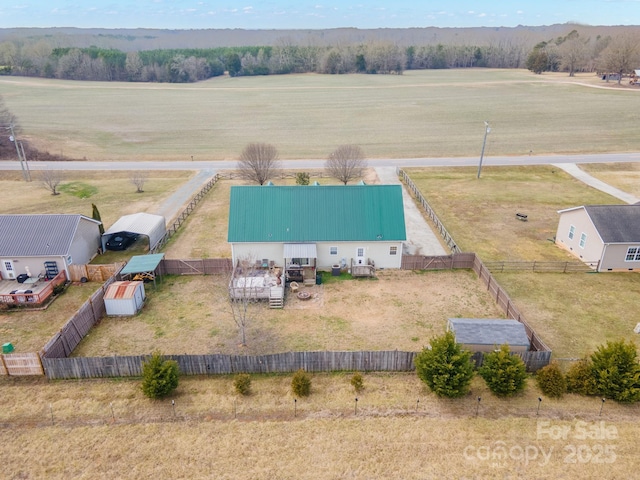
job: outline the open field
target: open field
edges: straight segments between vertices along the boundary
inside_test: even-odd
[[[49,190],[45,189],[37,172],[32,172],[33,181],[29,183],[23,181],[20,173],[3,171],[0,174],[0,214],[34,214],[57,213],[81,214],[92,217],[92,203],[97,205],[106,229],[123,215],[141,212],[155,213],[163,201],[192,176],[194,172],[184,171],[148,171],[143,193],[136,193],[136,188],[130,181],[131,174],[127,172],[83,172],[65,171],[59,189],[60,195],[53,196]]]
[[[617,188],[635,196],[640,198],[640,163],[612,163],[608,164],[581,164],[580,168],[591,175]]]
[[[254,318],[247,329],[247,347],[239,347],[239,332],[233,320],[228,302],[226,276],[197,276],[167,277],[156,291],[147,284],[148,300],[142,312],[135,317],[119,318],[106,318],[85,338],[74,352],[76,356],[136,355],[159,349],[166,354],[194,353],[263,354],[291,351],[334,350],[420,350],[434,335],[439,335],[445,330],[447,317],[503,317],[473,273],[468,271],[441,271],[425,273],[387,270],[379,272],[378,280],[361,279],[332,282],[307,288],[314,296],[305,302],[289,295],[283,310],[269,309],[266,301],[256,305]]]
[[[575,258],[549,241],[555,237],[558,223],[557,210],[587,204],[620,204],[619,200],[589,187],[562,171],[551,166],[521,166],[517,167],[484,167],[480,179],[476,179],[477,167],[441,168],[410,168],[406,170],[462,250],[477,253],[483,261],[499,260],[566,261]],[[528,222],[522,222],[515,218],[517,212],[528,214]]]
[[[313,375],[312,396],[297,401],[297,414],[294,418],[289,376],[253,376],[253,395],[241,398],[232,393],[231,377],[201,377],[183,378],[173,398],[178,418],[187,420],[172,422],[173,412],[169,401],[151,401],[141,396],[136,379],[50,383],[24,379],[0,380],[6,407],[0,411],[0,422],[12,422],[11,435],[7,435],[3,447],[3,475],[12,478],[223,478],[405,478],[409,479],[470,478],[528,478],[551,479],[597,478],[627,478],[636,462],[636,440],[640,430],[637,407],[607,403],[599,417],[600,399],[569,395],[560,400],[544,399],[536,417],[539,393],[531,381],[523,394],[505,401],[492,396],[480,380],[475,378],[470,396],[456,400],[439,399],[427,391],[414,374],[364,374],[365,389],[359,396],[357,416],[354,409],[354,393],[349,383],[350,374]],[[47,425],[53,412],[55,426],[22,427],[19,420]],[[550,429],[567,428],[567,436],[550,438]],[[482,398],[476,419],[477,396]],[[601,435],[586,438],[581,432]],[[165,422],[155,423],[163,415]]]
[[[195,84],[102,83],[13,77],[0,77],[0,87],[7,107],[19,118],[25,137],[41,149],[79,159],[100,160],[189,160],[192,156],[197,160],[235,159],[248,142],[260,141],[275,144],[283,158],[325,158],[338,144],[351,143],[360,145],[369,158],[398,158],[479,155],[484,130],[483,121],[490,120],[492,131],[487,142],[486,155],[522,155],[548,153],[592,153],[640,151],[635,113],[640,102],[640,91],[602,82],[594,74],[580,74],[570,79],[566,74],[535,75],[525,70],[456,69],[452,70],[407,71],[402,75],[274,75],[263,77],[217,78]]]

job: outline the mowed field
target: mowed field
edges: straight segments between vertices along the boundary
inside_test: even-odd
[[[7,107],[17,116],[23,128],[23,135],[41,149],[79,159],[100,160],[191,160],[236,159],[248,142],[270,142],[277,147],[282,158],[325,158],[338,145],[348,143],[360,145],[369,158],[398,158],[479,155],[486,120],[493,128],[487,142],[486,155],[523,155],[543,153],[591,153],[640,151],[636,112],[640,106],[640,90],[603,82],[594,74],[581,74],[571,78],[564,74],[535,75],[525,70],[454,70],[408,71],[401,75],[276,75],[260,77],[217,78],[194,84],[159,84],[84,82],[11,77],[0,77],[0,89]]]

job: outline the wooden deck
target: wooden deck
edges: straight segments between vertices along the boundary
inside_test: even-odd
[[[4,280],[0,281],[0,303],[34,305],[39,305],[43,303],[52,295],[54,286],[66,283],[66,275],[65,271],[61,271],[55,278],[48,280],[40,279],[31,283],[19,283],[14,280]]]

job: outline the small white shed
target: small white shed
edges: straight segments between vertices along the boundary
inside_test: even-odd
[[[143,281],[118,281],[113,283],[108,287],[104,297],[105,306],[107,315],[114,316],[129,316],[134,315],[139,312],[142,307],[146,297]]]

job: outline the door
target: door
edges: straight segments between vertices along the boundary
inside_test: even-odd
[[[366,264],[365,255],[365,248],[363,247],[358,247],[356,253],[356,264],[358,265],[362,265]]]
[[[4,259],[0,262],[2,262],[2,275],[4,279],[15,279],[16,277],[13,262],[12,260],[8,260]]]

